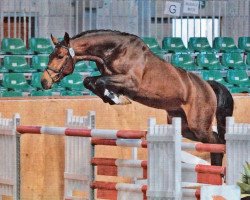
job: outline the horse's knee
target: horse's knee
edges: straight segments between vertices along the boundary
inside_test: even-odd
[[[86,77],[83,81],[84,86],[87,87],[88,87],[91,81],[91,77]]]
[[[84,86],[88,89],[92,90],[95,89],[95,85],[93,80],[92,77],[86,77],[83,81]]]
[[[101,89],[105,88],[106,82],[106,81],[104,77],[100,77],[102,78],[97,79],[95,83],[95,86],[98,88],[103,88]]]

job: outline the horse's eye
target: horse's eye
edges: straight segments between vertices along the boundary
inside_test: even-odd
[[[63,59],[64,56],[60,55],[58,55],[58,59]]]

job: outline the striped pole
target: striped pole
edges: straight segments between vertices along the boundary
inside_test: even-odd
[[[145,200],[147,199],[146,194],[147,189],[147,185],[132,184],[124,183],[105,182],[99,181],[95,181],[91,184],[91,188],[93,189],[97,189],[97,198],[102,199],[110,199],[114,200],[119,199],[119,192],[133,192],[134,194],[137,193],[141,194],[142,198],[139,199],[137,196],[130,197],[130,200],[138,200],[142,199]]]
[[[92,144],[97,145],[125,146],[132,147],[138,147],[147,148],[147,140],[135,140],[137,139],[146,138],[147,131],[135,130],[119,130],[97,129],[86,129],[72,128],[60,127],[38,126],[18,126],[16,131],[22,134],[26,133],[37,134],[46,134],[74,136],[85,137],[97,137],[94,139],[92,139]],[[224,144],[206,144],[198,142],[196,143],[192,143],[182,142],[181,146],[183,150],[194,150],[200,152],[223,153],[227,150]],[[123,140],[115,140],[113,139],[125,139]]]
[[[182,150],[194,150],[199,152],[203,152],[218,153],[225,153],[226,151],[226,146],[223,144],[211,144],[203,143],[199,142],[193,143],[182,142]]]
[[[93,138],[92,140],[92,144],[95,145],[103,145],[116,146],[135,147],[147,148],[147,141],[144,139],[140,140],[139,138],[138,140],[130,139],[107,139]],[[191,150],[201,152],[220,153],[225,153],[226,149],[225,145],[223,144],[207,144],[198,142],[196,143],[192,143],[182,142],[181,148],[183,149],[181,150]]]
[[[88,137],[100,137],[106,139],[115,139],[119,138],[130,139],[138,139],[145,138],[146,136],[147,131],[133,130],[117,130],[97,129],[86,129],[72,128],[60,127],[40,126],[18,126],[16,130],[21,134],[29,133],[34,134],[42,134],[63,135],[69,136]]]
[[[122,159],[104,158],[93,158],[91,162],[93,166],[97,166],[97,175],[113,176],[117,176],[134,178],[147,179],[147,161],[139,160],[126,160]]]
[[[93,145],[102,145],[115,146],[130,147],[134,147],[147,148],[147,141],[144,139],[104,139],[96,138],[92,138],[91,142],[92,142]]]
[[[118,193],[121,191],[134,192],[141,193],[143,194],[143,198],[140,199],[131,197],[130,200],[134,200],[133,199],[137,200],[141,200],[141,199],[145,200],[147,199],[146,194],[148,188],[147,185],[132,184],[122,183],[108,182],[96,181],[91,184],[91,188],[93,189],[97,189],[97,198],[104,199],[108,199],[117,200],[118,198]],[[195,198],[200,199],[200,189],[195,189],[183,188],[182,191],[182,196],[185,198]]]
[[[93,158],[91,161],[92,165],[97,166],[97,175],[116,176],[122,176],[142,178],[147,179],[147,172],[148,162],[144,160],[129,160],[109,158]],[[221,178],[225,176],[225,167],[221,166],[214,166],[198,164],[198,165],[182,163],[182,181],[187,182],[192,182],[216,185],[222,185],[224,180]],[[124,168],[127,168],[127,172],[124,171]],[[138,170],[141,169],[141,171]]]

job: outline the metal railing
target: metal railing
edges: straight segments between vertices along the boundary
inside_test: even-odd
[[[24,0],[0,0],[0,40],[4,37],[21,37],[27,43],[28,38],[33,37],[48,37],[52,33],[61,38],[66,30],[71,36],[83,31],[94,29],[111,29],[123,31],[135,34],[139,36],[150,36],[155,37],[160,41],[167,36],[181,36],[186,44],[189,37],[195,36],[197,37],[201,36],[208,37],[210,42],[217,36],[229,36],[236,39],[240,36],[250,36],[250,0],[193,0],[199,3],[197,9],[197,13],[184,12],[184,0],[173,0],[169,1],[165,0]],[[166,3],[176,2],[180,4],[179,15],[170,15],[166,13]]]

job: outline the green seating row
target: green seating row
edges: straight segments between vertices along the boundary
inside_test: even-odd
[[[233,52],[235,53],[224,53],[221,58],[217,58],[217,54],[213,53],[202,53],[198,54],[196,58],[194,58],[189,54],[172,54],[171,58],[171,62],[174,66],[182,68],[186,70],[190,70],[192,71],[205,69],[212,70],[218,70],[239,69],[250,69],[250,53],[247,54],[246,59],[243,58],[242,54],[238,52]]]
[[[50,39],[46,38],[30,38],[28,43],[29,45],[29,49],[27,49],[22,39],[20,38],[3,38],[1,44],[1,54],[49,54],[53,51],[53,47],[51,43]]]
[[[31,63],[30,65],[27,60],[24,56],[18,55],[6,55],[8,56],[4,56],[2,65],[0,62],[0,73],[12,72],[19,73],[28,73],[37,72],[35,71],[41,72],[45,70],[49,61],[49,59],[47,55],[36,55],[32,56]],[[75,67],[75,71],[78,72],[91,72],[97,70],[97,68],[95,62],[89,62],[89,64],[88,64],[84,61],[80,61],[76,63]]]
[[[164,37],[162,41],[162,49],[155,38],[153,37],[142,37],[143,41],[147,44],[152,51],[158,55],[161,55],[165,53],[181,53],[202,52],[207,52],[211,53],[215,52],[219,53],[236,52],[250,52],[250,37],[239,37],[238,40],[238,48],[236,45],[233,38],[229,37],[218,37],[214,38],[213,43],[213,49],[211,46],[208,41],[209,40],[205,37],[191,37],[188,42],[188,49],[184,44],[182,38],[178,37]]]
[[[1,90],[4,91],[10,91],[25,92],[38,91],[43,90],[41,83],[41,79],[42,73],[33,73],[30,81],[28,81],[25,77],[23,73],[7,73],[3,75],[3,78],[1,86]],[[81,74],[77,73],[74,73],[64,78],[60,83],[61,84],[55,84],[51,91],[57,92],[64,91],[76,91],[81,92],[85,91],[86,93],[86,89],[83,85],[83,78]]]
[[[20,73],[8,73],[4,74],[0,89],[0,95],[3,97],[9,97],[22,96],[24,92],[28,93],[32,96],[52,96],[54,92],[63,96],[81,96],[85,94],[90,94],[90,92],[84,87],[83,82],[83,77],[78,73],[74,73],[64,78],[59,84],[55,84],[52,89],[48,90],[42,90],[41,79],[42,73],[33,73],[30,81],[26,80],[24,74]],[[250,80],[245,70],[228,70],[225,79],[219,70],[202,70],[202,78],[205,80],[214,80],[219,82],[224,85],[228,88],[234,93],[245,92],[250,92]],[[91,76],[98,76],[99,72],[96,71],[91,74]]]
[[[222,75],[219,70],[206,70],[202,71],[202,78],[205,80],[214,80],[224,85],[233,93],[250,92],[250,79],[248,76],[247,72],[244,70],[228,70],[225,79]]]
[[[159,45],[156,39],[152,37],[141,37],[144,41],[151,49],[154,53],[161,57],[166,53],[202,52],[250,52],[250,37],[238,37],[238,47],[234,44],[234,39],[230,37],[216,37],[213,42],[213,49],[210,45],[206,37],[190,37],[188,44],[188,50],[184,45],[182,39],[179,37],[164,37],[162,44],[162,49]],[[20,38],[3,38],[1,44],[1,49],[0,53],[3,54],[49,54],[53,51],[53,47],[49,38],[30,38],[28,43],[29,45],[29,49],[27,49],[22,39]]]

